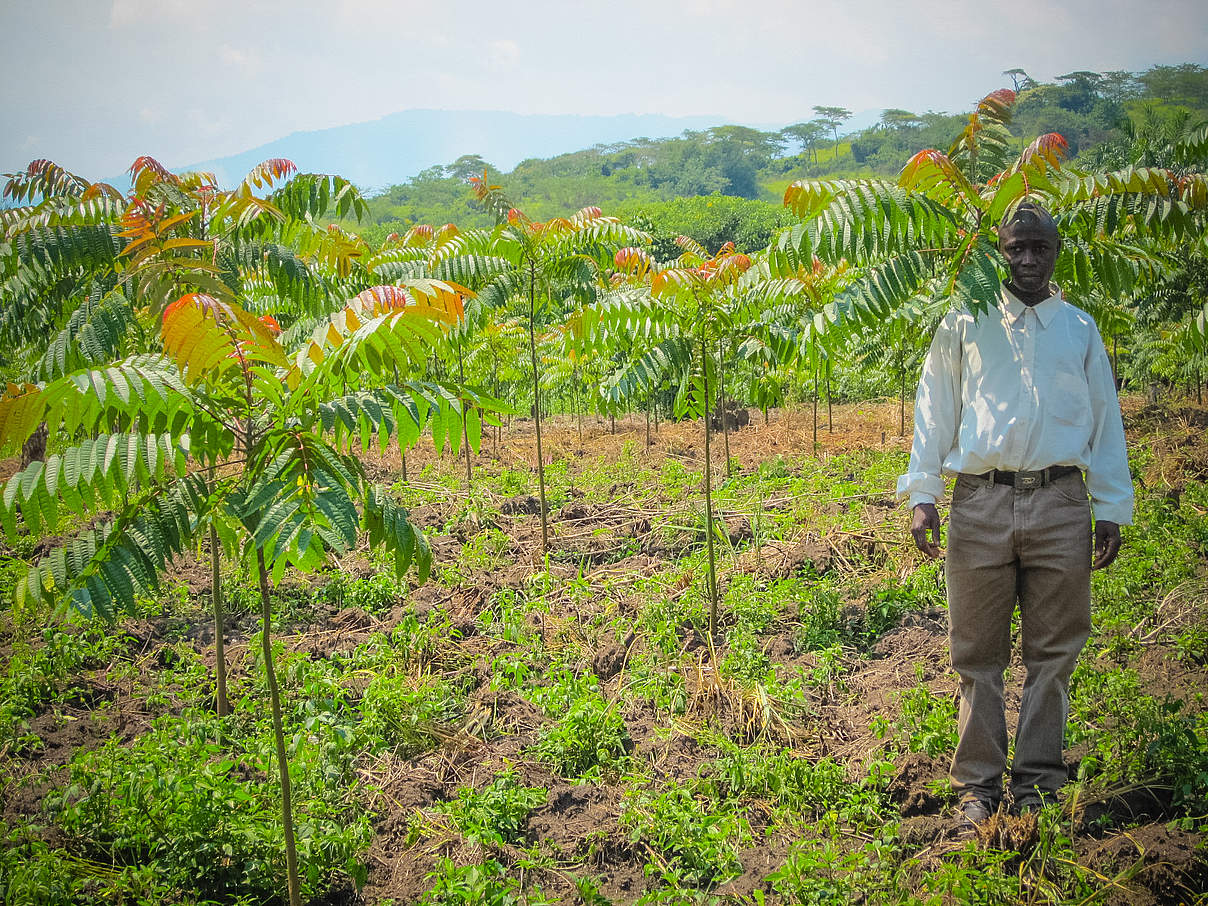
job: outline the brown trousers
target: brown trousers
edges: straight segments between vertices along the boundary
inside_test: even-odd
[[[1090,631],[1091,510],[1083,477],[1077,472],[1030,491],[970,476],[959,476],[952,496],[945,567],[950,621],[950,654],[960,679],[959,742],[949,770],[953,788],[962,799],[974,797],[996,801],[1001,797],[1008,752],[1003,675],[1011,658],[1011,617],[1018,601],[1021,618],[1022,652],[1026,673],[1017,728],[1010,786],[1016,795],[1025,790],[1055,791],[1068,779],[1063,754],[1070,676]]]

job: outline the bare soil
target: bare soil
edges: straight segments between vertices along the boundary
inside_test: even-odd
[[[579,864],[600,880],[602,893],[615,903],[633,902],[649,889],[644,869],[650,850],[619,826],[623,792],[617,784],[570,784],[525,754],[550,719],[515,692],[489,690],[490,665],[508,644],[478,635],[477,618],[499,588],[519,588],[544,565],[540,552],[540,504],[526,494],[491,500],[492,524],[507,537],[495,567],[474,572],[454,588],[429,583],[380,617],[355,608],[319,609],[282,636],[287,645],[316,659],[349,653],[376,631],[389,631],[411,612],[421,617],[439,606],[450,615],[458,661],[475,664],[476,681],[463,726],[447,728],[440,747],[411,759],[382,758],[363,767],[375,816],[367,886],[359,894],[334,892],[328,902],[414,902],[430,887],[427,875],[442,856],[469,863],[487,854],[510,866],[520,855],[508,846],[485,851],[454,833],[416,840],[414,820],[467,785],[480,786],[508,768],[526,785],[548,788],[548,796],[527,821],[526,838],[560,865]],[[897,716],[902,693],[922,683],[935,694],[956,697],[956,681],[947,662],[946,613],[916,612],[849,662],[841,685],[819,691],[811,719],[786,738],[804,757],[836,757],[859,777],[888,745],[873,729],[874,718]],[[1076,844],[1085,861],[1115,884],[1107,903],[1138,904],[1184,903],[1208,885],[1208,862],[1200,836],[1168,826],[1170,802],[1157,791],[1125,793],[1099,810],[1127,829],[1102,833],[1101,823],[1084,822]],[[29,727],[42,744],[7,759],[9,779],[0,789],[0,808],[6,821],[38,816],[41,797],[75,751],[97,746],[114,734],[129,740],[145,732],[157,712],[134,694],[134,683],[97,672],[83,680],[71,701],[36,716]],[[619,471],[609,505],[572,497],[551,516],[552,573],[565,579],[655,575],[684,550],[660,530],[658,515],[636,498],[637,488]],[[879,556],[879,575],[905,574],[921,561],[906,537],[906,513],[887,495],[864,500],[864,534],[804,532],[789,541],[770,541],[742,553],[722,578],[743,572],[770,581],[800,572],[867,571],[870,551]],[[722,692],[690,684],[693,706],[682,720],[645,705],[622,712],[634,756],[659,780],[689,782],[719,755],[692,732],[708,717],[740,736],[748,715]],[[569,419],[553,419],[545,440],[547,459],[620,461],[634,449],[699,469],[703,454],[699,425],[662,423],[647,452],[644,419],[620,420],[614,435],[605,423],[590,424],[582,440]],[[924,865],[962,845],[942,790],[947,761],[916,753],[898,759],[888,792],[903,817],[902,838]],[[1161,433],[1166,450],[1140,477],[1146,487],[1180,495],[1189,480],[1208,480],[1208,413],[1194,408],[1158,412],[1130,401],[1126,407],[1130,434]],[[583,668],[595,672],[607,697],[615,696],[643,639],[593,636],[584,629],[593,614],[636,609],[622,591],[617,598],[587,600],[554,594],[555,607],[532,626],[552,648],[574,638],[586,653]],[[201,609],[187,627],[171,619],[127,621],[128,655],[145,671],[154,671],[183,639],[213,666],[213,634],[205,608],[210,589],[209,565],[186,560],[174,571]],[[820,410],[817,454],[822,458],[869,449],[909,449],[909,437],[900,433],[897,402],[836,406],[833,433]],[[730,455],[745,472],[780,453],[789,458],[812,447],[811,412],[774,413],[768,425],[753,409],[750,424],[729,434]],[[1148,644],[1132,662],[1148,693],[1193,702],[1208,686],[1208,670],[1173,659],[1160,645]],[[450,490],[437,503],[414,510],[413,519],[430,532],[438,564],[451,562],[483,524],[448,527],[464,500]],[[765,876],[784,862],[791,840],[756,836],[758,843],[741,854],[743,872],[716,893],[737,899],[766,889]],[[497,460],[487,439],[472,462],[475,469],[532,468],[533,447],[522,423],[500,445]],[[984,831],[983,843],[1027,852],[1035,842],[1035,822],[1001,816]],[[795,650],[791,628],[768,633],[765,651],[778,667],[813,666],[815,655]],[[244,613],[229,620],[228,657],[232,673],[242,672],[255,617]],[[394,449],[365,456],[369,469],[387,483],[398,478],[402,462]],[[577,902],[569,872],[549,869],[539,879],[546,894]],[[1170,603],[1170,619],[1203,620],[1198,599]],[[733,543],[750,539],[751,527],[742,514],[723,514]],[[407,453],[412,478],[439,455],[421,449]],[[1008,713],[1017,707],[1023,670],[1017,662],[1008,689]],[[704,641],[684,633],[684,652],[705,655]],[[353,574],[370,569],[356,554],[340,566]]]

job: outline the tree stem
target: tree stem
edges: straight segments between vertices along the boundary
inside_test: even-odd
[[[468,497],[471,490],[471,477],[470,444],[468,430],[468,405],[464,397],[461,401],[462,414],[462,430],[465,456],[466,492]],[[458,347],[459,380],[461,387],[465,385],[463,358],[463,350],[459,340]]]
[[[716,577],[716,566],[713,533],[713,513],[711,491],[711,457],[710,398],[707,371],[707,344],[702,331],[701,347],[702,353],[702,372],[704,388],[705,469],[704,486],[706,509],[706,536],[708,560],[707,587],[709,598],[709,633],[711,646],[715,642],[717,631],[717,611],[718,607]]]
[[[724,357],[722,343],[719,337],[718,347],[719,351],[719,389],[718,396],[723,428],[724,448],[726,463],[726,471],[727,477],[732,477],[731,459],[728,427]]]
[[[534,395],[534,411],[537,453],[537,461],[542,533],[542,554],[548,553],[549,547],[547,508],[544,475],[544,467],[542,441],[540,394],[537,357],[535,347],[535,265],[530,260],[530,296],[529,339]]]
[[[833,433],[832,393],[831,388],[831,363],[829,357],[826,360],[825,374],[826,382],[827,410],[828,422],[828,433]]]
[[[227,689],[227,675],[225,657],[225,631],[223,605],[221,590],[220,560],[221,554],[216,528],[211,520],[209,527],[209,540],[211,560],[211,600],[214,618],[215,632],[216,676],[216,708],[218,716],[223,717],[230,713]]]
[[[262,651],[270,697],[276,752],[278,760],[282,797],[282,817],[286,848],[287,883],[290,906],[302,906],[296,842],[294,833],[292,809],[292,794],[287,751],[285,742],[280,695],[273,662],[271,639],[271,603],[269,583],[262,550],[256,549],[259,588],[262,608]]]
[[[813,449],[816,454],[818,446],[818,414],[819,382],[818,365],[815,360],[815,365],[813,377],[812,410],[812,435]]]

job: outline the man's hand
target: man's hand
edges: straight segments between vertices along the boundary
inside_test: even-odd
[[[921,503],[914,506],[911,533],[915,543],[919,550],[933,559],[941,556],[942,551],[939,545],[940,539],[940,519],[935,503]],[[1119,544],[1117,535],[1117,550]]]
[[[1120,550],[1121,542],[1120,526],[1116,523],[1103,520],[1098,520],[1094,528],[1094,557],[1091,570],[1098,570],[1106,567],[1112,563]],[[916,512],[916,525],[918,516]]]

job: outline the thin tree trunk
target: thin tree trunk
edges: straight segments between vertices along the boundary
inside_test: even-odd
[[[492,355],[492,376],[493,390],[495,399],[501,399],[499,378],[498,377],[498,360]],[[497,461],[499,457],[499,449],[501,426],[496,424],[492,430],[494,441],[494,457]]]
[[[530,354],[533,380],[535,428],[536,434],[537,458],[542,534],[542,554],[548,553],[549,547],[547,507],[545,485],[541,425],[541,413],[537,355],[535,348],[535,266],[530,261],[530,309],[529,330]]]
[[[270,697],[274,736],[282,794],[282,818],[286,849],[286,859],[289,906],[302,906],[297,853],[292,814],[292,791],[290,779],[288,757],[284,734],[281,701],[273,662],[271,639],[271,603],[269,583],[262,550],[257,549],[257,570],[262,609],[262,651]]]
[[[646,409],[646,448],[649,449],[651,445],[651,417],[649,405]]]
[[[831,388],[831,363],[829,358],[827,358],[825,371],[826,383],[827,408],[828,424],[828,433],[833,433],[832,393]]]
[[[900,417],[899,436],[905,436],[905,413],[906,391],[906,369],[905,371],[904,361],[900,367]]]
[[[468,409],[466,400],[461,399],[462,430],[465,459],[466,485],[466,491],[469,496],[471,489],[471,477],[470,444],[468,430]],[[459,383],[464,387],[465,381],[463,359],[463,352],[460,342],[458,345]]]
[[[812,411],[813,450],[816,452],[818,448],[818,423],[819,373],[819,369],[816,361],[813,378]]]
[[[573,371],[572,375],[575,411],[577,423],[579,446],[583,447],[583,426],[582,409],[580,402],[579,389],[580,391],[579,380],[577,365]]]
[[[48,436],[48,423],[42,422],[29,436],[23,444],[21,453],[20,468],[25,469],[36,461],[45,461]]]
[[[227,674],[225,658],[225,631],[223,603],[221,589],[221,552],[216,528],[211,520],[209,527],[209,538],[211,561],[211,599],[215,629],[216,676],[216,708],[218,716],[222,717],[230,713],[227,686]]]
[[[718,395],[721,412],[726,463],[726,472],[728,478],[732,476],[731,460],[728,425],[724,357],[722,351],[722,345],[719,339],[719,391]]]
[[[401,465],[401,480],[406,484],[408,480],[407,473],[406,453],[405,448],[401,439],[401,434],[400,432],[399,442],[399,446]],[[399,377],[397,365],[393,365],[394,384],[397,388],[399,384]],[[422,426],[420,430],[422,433]]]
[[[709,625],[710,645],[716,642],[718,599],[716,577],[716,564],[713,534],[713,514],[711,490],[711,459],[710,398],[707,374],[707,350],[706,341],[702,333],[701,347],[702,353],[702,372],[704,387],[705,470],[704,483],[706,510],[706,536],[708,560],[707,587],[709,598]]]

